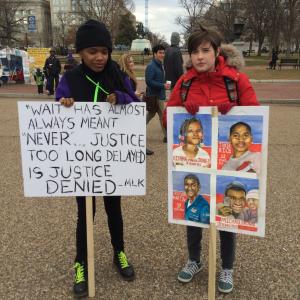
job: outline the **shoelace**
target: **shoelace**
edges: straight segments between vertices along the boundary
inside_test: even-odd
[[[84,274],[84,266],[77,262],[75,265],[75,283],[79,283],[85,281]]]
[[[122,269],[123,269],[129,266],[125,253],[122,251],[117,254],[118,256],[119,261]]]
[[[232,272],[229,270],[224,270],[222,271],[221,271],[219,279],[220,279],[220,281],[232,284],[233,283]]]
[[[188,261],[186,265],[183,269],[184,272],[189,273],[192,275],[194,275],[197,271],[199,268],[196,262],[192,261]]]

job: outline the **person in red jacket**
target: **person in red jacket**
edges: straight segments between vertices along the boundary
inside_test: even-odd
[[[239,71],[244,65],[244,59],[237,49],[231,45],[221,45],[222,39],[218,32],[203,28],[204,30],[193,32],[188,39],[188,52],[190,56],[190,60],[187,64],[187,72],[181,76],[174,88],[166,107],[171,106],[184,106],[190,114],[195,114],[201,106],[217,106],[221,113],[226,114],[234,105],[251,106],[259,105],[255,92],[246,74]],[[235,102],[230,100],[224,78],[228,79],[232,82],[236,84],[235,90],[236,96]],[[191,82],[188,89],[183,89],[182,85]],[[166,127],[166,108],[163,117],[164,124]]]
[[[257,98],[247,76],[239,71],[243,64],[243,59],[237,50],[231,45],[221,45],[222,38],[218,32],[208,29],[202,28],[190,35],[188,41],[188,52],[190,56],[190,64],[187,68],[187,72],[183,74],[176,84],[168,102],[166,107],[173,106],[184,106],[189,113],[194,114],[206,106],[217,106],[220,113],[225,114],[235,105],[252,106],[259,105]],[[233,266],[235,255],[236,234],[224,231],[220,231],[220,242],[222,265],[218,280],[218,290],[225,293],[231,292],[233,288]],[[201,251],[202,228],[198,227],[187,226],[187,242],[189,258],[186,264],[178,275],[178,280],[185,283],[190,282],[195,274],[199,272],[203,266],[200,259]],[[166,108],[163,117],[164,124],[166,127]]]

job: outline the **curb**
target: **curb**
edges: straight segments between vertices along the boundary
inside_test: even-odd
[[[277,79],[269,79],[271,80],[265,79],[260,80],[254,79],[250,79],[250,82],[253,83],[300,83],[300,80],[293,80]],[[137,77],[137,80],[145,80],[145,77]]]
[[[49,97],[48,95],[41,95],[26,93],[0,93],[0,98],[19,98],[34,99],[49,100],[53,100],[55,99],[53,95],[53,97]]]
[[[258,103],[267,104],[281,104],[288,105],[286,104],[293,105],[299,105],[300,103],[300,99],[262,99],[258,101],[260,102]]]
[[[267,80],[267,79],[262,80],[250,79],[250,82],[253,83],[300,83],[300,80],[294,80],[274,79]]]
[[[45,95],[43,96],[35,94],[17,93],[11,94],[13,93],[0,93],[0,98],[10,98],[29,99],[33,99],[48,100],[52,101],[56,98],[52,97],[50,98],[49,96]],[[296,105],[300,104],[300,99],[260,99],[259,102],[263,104],[285,104]]]

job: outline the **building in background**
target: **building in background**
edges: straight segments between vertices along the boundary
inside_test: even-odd
[[[111,33],[114,42],[119,29],[119,24],[121,17],[129,13],[129,19],[135,29],[136,23],[136,17],[125,7],[125,1],[108,0],[104,2],[99,0],[50,0],[51,15],[53,38],[53,42],[54,46],[63,48],[68,47],[72,47],[74,43],[76,30],[81,23],[88,19],[96,19],[105,23],[109,29]],[[102,6],[105,2],[105,7]]]
[[[11,45],[9,46],[24,47],[52,47],[52,33],[51,22],[50,5],[49,1],[45,0],[33,0],[31,1],[10,1],[17,3],[15,17],[19,21],[20,29],[16,36],[18,40],[13,43],[16,45]]]

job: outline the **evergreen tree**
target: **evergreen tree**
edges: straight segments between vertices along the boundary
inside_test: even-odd
[[[119,44],[123,45],[130,46],[133,39],[134,40],[136,37],[136,30],[130,17],[130,14],[125,14],[120,17],[119,25],[117,35],[115,40],[115,44],[117,45]]]

